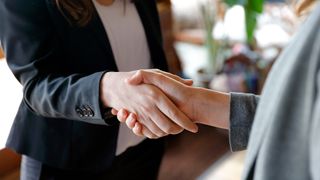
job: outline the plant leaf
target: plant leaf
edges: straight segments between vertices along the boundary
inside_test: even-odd
[[[240,0],[225,0],[225,3],[229,6],[231,7],[235,5],[240,4]]]
[[[226,4],[230,6],[230,7],[236,5],[241,5],[244,7],[245,11],[246,30],[247,38],[247,43],[252,43],[254,39],[254,32],[256,27],[257,21],[257,17],[261,12],[262,14],[263,10],[264,0],[224,0]]]
[[[248,0],[248,2],[247,7],[248,7],[252,10],[258,12],[256,13],[261,13],[263,12],[263,8],[264,0]]]
[[[245,9],[245,13],[246,27],[247,40],[249,44],[253,43],[254,38],[254,34],[257,22],[257,14],[256,12],[249,9]]]

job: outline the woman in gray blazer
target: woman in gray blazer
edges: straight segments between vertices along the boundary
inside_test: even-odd
[[[320,174],[320,59],[320,5],[313,10],[313,11],[287,48],[283,52],[273,67],[260,97],[250,94],[222,93],[195,87],[189,87],[160,74],[150,71],[140,71],[127,81],[132,84],[148,83],[160,87],[177,105],[183,112],[196,122],[229,130],[231,150],[236,151],[248,149],[243,179],[274,180],[320,180]],[[144,126],[133,116],[129,116],[126,110],[113,111],[118,114],[118,120],[125,122],[138,135],[142,135],[141,130]]]

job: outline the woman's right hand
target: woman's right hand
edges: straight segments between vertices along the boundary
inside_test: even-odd
[[[155,138],[162,137],[168,134],[175,134],[179,133],[185,129],[192,132],[197,132],[197,126],[182,112],[175,105],[163,92],[154,86],[146,84],[134,85],[129,84],[124,81],[135,74],[135,71],[132,72],[108,72],[102,77],[100,95],[101,100],[104,106],[113,108],[118,110],[125,109],[135,114],[138,114],[138,118],[140,122],[145,128],[143,128],[143,133],[149,138]]]
[[[174,102],[176,106],[190,118],[191,118],[194,122],[225,129],[228,129],[229,125],[230,99],[230,95],[227,93],[218,92],[206,89],[187,86],[183,83],[181,83],[181,78],[171,74],[162,71],[156,70],[143,70],[139,71],[127,80],[128,84],[134,85],[145,84],[149,84],[154,85],[159,88]],[[129,110],[125,109],[121,109],[120,111],[113,110],[113,114],[117,115],[120,122],[125,122],[130,129],[132,129],[135,134],[141,136],[146,136],[143,132],[140,131],[144,129],[144,126],[138,122],[142,121],[136,117],[136,113],[133,113]]]

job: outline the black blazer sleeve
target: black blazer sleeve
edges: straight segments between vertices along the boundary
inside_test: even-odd
[[[95,124],[105,124],[101,112],[99,96],[99,86],[101,77],[105,71],[86,73],[71,73],[64,69],[64,58],[59,47],[54,26],[51,21],[48,9],[48,5],[45,0],[0,0],[0,39],[1,45],[4,50],[8,64],[15,76],[23,86],[24,99],[23,100],[33,112],[44,117],[77,120]]]

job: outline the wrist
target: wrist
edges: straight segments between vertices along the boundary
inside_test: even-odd
[[[104,107],[108,107],[108,108],[112,107],[112,92],[113,88],[111,88],[112,81],[114,74],[114,72],[106,72],[102,77],[100,84],[100,99]]]
[[[202,111],[200,107],[201,105],[204,101],[202,101],[202,97],[200,92],[200,88],[196,87],[188,86],[184,86],[184,91],[171,98],[177,98],[173,100],[176,102],[179,102],[178,105],[179,108],[194,122],[199,122],[199,119],[201,119],[201,115]]]
[[[195,113],[197,120],[197,122],[203,124],[215,127],[226,129],[228,129],[229,125],[230,100],[230,96],[229,93],[224,93],[202,88],[198,88],[197,95],[195,98],[198,104],[195,109],[196,109]]]

